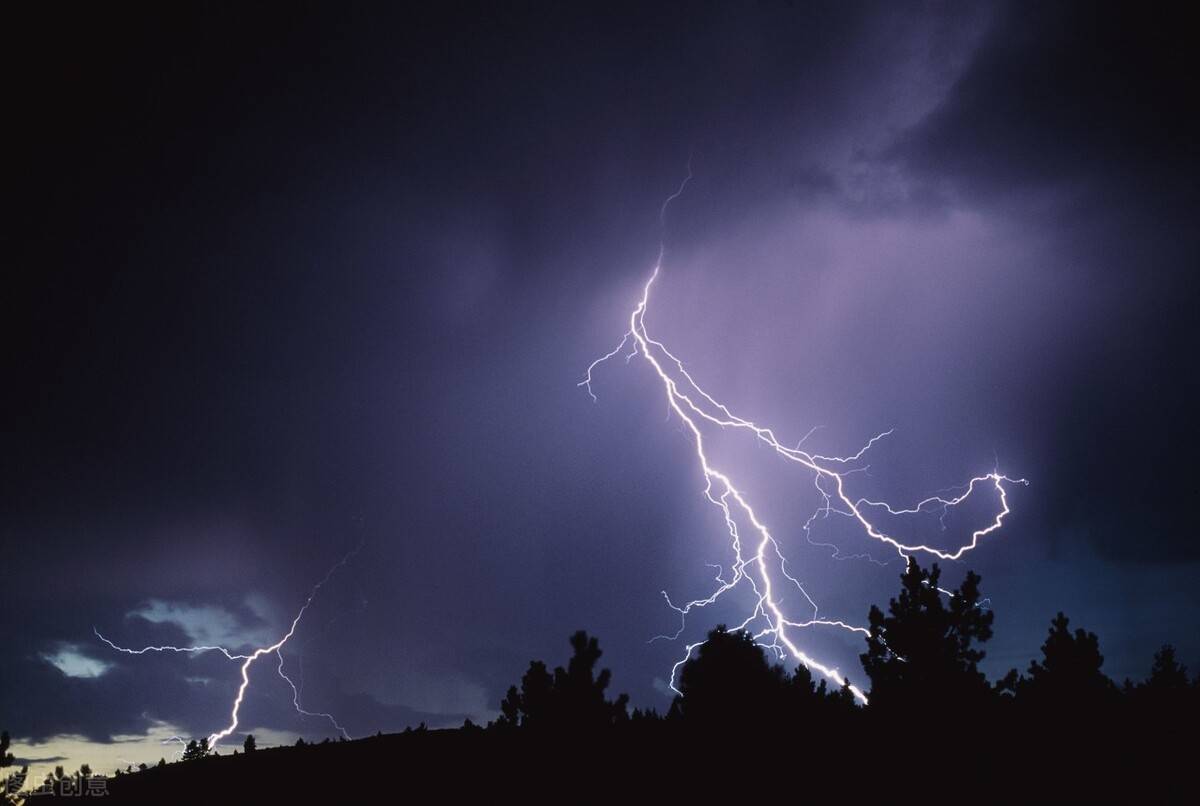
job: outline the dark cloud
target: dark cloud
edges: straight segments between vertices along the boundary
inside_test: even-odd
[[[1197,120],[1193,76],[1197,57],[1181,17],[1165,9],[1151,13],[1122,4],[1093,3],[1085,9],[1071,3],[1045,3],[1031,9],[1014,3],[1001,8],[971,63],[945,102],[891,146],[886,153],[928,179],[947,183],[969,198],[991,199],[1012,193],[1023,199],[1032,187],[1063,186],[1087,193],[1092,204],[1107,205],[1118,201],[1140,213],[1166,211],[1195,203]]]
[[[1002,8],[971,63],[940,106],[881,153],[881,162],[901,165],[912,181],[943,197],[1001,212],[1033,237],[1054,241],[1041,270],[1068,276],[1059,306],[1093,307],[1092,321],[1066,336],[1059,367],[1037,381],[1055,386],[1053,407],[1045,413],[1046,464],[1054,466],[1054,488],[1044,500],[1046,521],[1086,532],[1105,553],[1125,561],[1200,560],[1200,550],[1184,529],[1199,491],[1189,468],[1200,446],[1200,432],[1189,412],[1200,406],[1200,388],[1189,366],[1200,242],[1190,224],[1197,205],[1197,144],[1200,140],[1194,81],[1196,53],[1181,17],[1168,10],[1147,11],[1123,5],[1050,3],[1031,8],[1015,4]],[[1094,517],[1099,501],[1105,502],[1103,518]]]

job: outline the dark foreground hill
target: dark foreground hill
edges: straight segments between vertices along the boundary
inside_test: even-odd
[[[388,803],[403,799],[431,802],[470,799],[525,802],[594,803],[629,798],[714,799],[781,796],[794,800],[897,802],[932,798],[939,802],[1188,802],[1196,793],[1190,775],[1195,764],[1194,733],[1189,729],[1174,739],[1094,724],[1083,734],[1072,730],[1069,742],[1056,725],[1023,735],[1009,730],[983,735],[965,724],[890,729],[863,721],[852,731],[809,731],[803,724],[727,733],[693,733],[661,725],[649,730],[618,730],[599,735],[532,736],[518,731],[468,729],[407,732],[351,741],[266,749],[176,763],[107,779],[109,804],[273,803]],[[26,800],[30,804],[59,802],[62,798],[43,794]]]

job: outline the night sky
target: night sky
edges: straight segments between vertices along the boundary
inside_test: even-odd
[[[730,552],[719,514],[705,500],[691,445],[644,362],[611,361],[596,371],[595,402],[577,385],[589,363],[617,345],[664,237],[667,254],[646,321],[710,393],[794,443],[818,425],[806,447],[847,454],[890,427],[855,483],[863,495],[908,503],[996,467],[1031,484],[1013,489],[1007,524],[962,561],[941,563],[950,584],[976,569],[997,616],[984,667],[993,676],[1029,665],[1058,609],[1099,636],[1111,678],[1145,677],[1155,648],[1170,640],[1191,669],[1200,668],[1200,546],[1194,533],[1199,396],[1192,343],[1198,290],[1196,55],[1189,28],[1163,8],[1129,4],[763,3],[733,5],[569,4],[514,9],[445,5],[436,14],[344,8],[48,9],[8,20],[4,53],[7,217],[3,241],[0,545],[3,549],[1,728],[11,731],[17,757],[107,767],[170,756],[162,737],[207,735],[227,723],[238,667],[218,655],[129,657],[107,649],[92,628],[125,645],[210,643],[245,648],[275,641],[328,568],[362,544],[317,596],[284,656],[302,679],[305,708],[333,712],[353,735],[490,718],[532,657],[564,663],[574,629],[597,634],[617,689],[662,712],[681,644],[648,640],[679,625],[663,599],[702,596]],[[898,590],[902,564],[839,559],[805,541],[800,528],[817,503],[810,478],[748,444],[727,454],[826,615],[858,623]],[[266,662],[256,667],[240,722],[270,743],[335,734],[327,722],[294,713],[290,692]],[[813,636],[813,649],[863,683],[853,635]],[[863,537],[832,521],[817,535],[854,553]],[[912,536],[958,544],[934,519],[911,524]],[[690,641],[735,611],[712,609],[689,623]],[[660,206],[689,172],[694,177],[659,225]]]

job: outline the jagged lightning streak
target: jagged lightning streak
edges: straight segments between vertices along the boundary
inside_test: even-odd
[[[93,630],[97,638],[116,651],[133,655],[140,655],[153,652],[198,653],[214,651],[221,653],[229,660],[242,661],[240,669],[241,681],[231,710],[229,723],[225,728],[208,735],[209,748],[215,749],[219,742],[233,733],[238,727],[240,709],[249,685],[249,671],[254,662],[263,657],[275,653],[278,659],[277,673],[291,688],[293,695],[293,704],[297,712],[305,716],[325,717],[346,739],[351,738],[346,730],[328,713],[310,712],[302,708],[299,701],[299,690],[283,669],[284,663],[282,648],[294,635],[302,618],[320,590],[337,570],[349,562],[363,548],[362,542],[332,567],[323,578],[314,585],[291,623],[289,628],[279,640],[268,646],[258,648],[249,654],[237,654],[223,647],[206,645],[181,647],[173,646],[151,646],[135,649],[119,646],[104,636],[94,626]]]
[[[285,680],[292,689],[293,697],[293,705],[296,711],[303,715],[313,717],[322,717],[328,720],[335,729],[339,731],[344,738],[348,740],[352,737],[332,714],[324,712],[311,712],[303,708],[299,702],[300,690],[292,680],[283,670],[284,662],[282,650],[278,648],[276,652],[279,662],[277,669],[279,676]],[[299,660],[301,679],[301,688],[303,684],[303,662]]]
[[[186,740],[179,736],[175,735],[161,741],[159,744],[164,746],[169,744],[176,743],[179,745],[179,749],[176,751],[175,756],[176,760],[181,760],[186,749],[187,745]]]
[[[748,629],[757,624],[753,636],[782,658],[786,652],[842,686],[847,682],[838,670],[815,660],[796,645],[789,631],[821,626],[869,635],[868,629],[841,621],[819,618],[819,608],[800,582],[789,573],[781,547],[751,506],[746,496],[727,473],[716,468],[707,453],[702,423],[745,430],[785,459],[814,473],[814,484],[824,503],[803,526],[806,535],[818,515],[838,514],[855,520],[869,537],[891,547],[904,559],[918,552],[953,561],[977,547],[981,539],[999,529],[1009,511],[1006,484],[1028,484],[1024,479],[1012,479],[996,470],[971,479],[956,497],[931,496],[908,508],[896,508],[885,502],[851,497],[846,490],[846,477],[865,468],[853,467],[880,440],[891,434],[890,430],[874,436],[855,454],[845,457],[808,453],[801,448],[811,432],[793,448],[783,445],[772,430],[736,415],[701,388],[676,356],[665,345],[650,336],[645,322],[651,291],[661,271],[666,251],[664,236],[655,263],[629,319],[629,326],[616,347],[590,364],[580,384],[596,400],[592,387],[594,369],[633,345],[626,361],[641,355],[662,385],[669,408],[689,432],[705,482],[703,495],[722,512],[735,559],[728,580],[718,567],[717,587],[710,595],[677,606],[664,591],[667,604],[681,616],[680,628],[675,634],[658,638],[679,638],[691,611],[711,604],[746,580],[755,595],[755,607],[737,629]],[[1000,508],[988,526],[975,530],[968,541],[952,552],[922,543],[910,544],[898,540],[879,527],[867,516],[879,509],[896,518],[941,508],[943,514],[966,501],[979,485],[992,486],[998,494]],[[785,615],[776,594],[777,581],[773,576],[773,565],[783,579],[797,588],[812,608],[812,618],[794,621]],[[667,209],[684,191],[692,176],[690,164],[687,177],[660,208],[660,224],[664,226]],[[748,524],[757,541],[751,554],[745,555],[739,523]],[[673,666],[670,685],[674,691],[677,672],[702,642],[687,645],[685,655]],[[850,686],[855,696],[865,703],[867,698],[859,688]]]

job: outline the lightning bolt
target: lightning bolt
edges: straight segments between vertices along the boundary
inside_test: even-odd
[[[175,735],[161,741],[160,744],[164,746],[169,744],[176,743],[179,745],[179,749],[175,752],[175,760],[181,760],[187,745],[186,740],[179,736]]]
[[[208,736],[209,747],[214,750],[219,742],[233,733],[239,725],[239,713],[250,683],[249,672],[252,665],[262,657],[273,654],[278,658],[277,674],[292,688],[293,704],[297,712],[304,716],[327,718],[346,739],[351,737],[331,714],[307,711],[299,704],[300,691],[285,671],[282,649],[294,635],[304,615],[319,591],[340,568],[348,563],[362,549],[362,542],[332,567],[323,578],[313,586],[287,630],[280,639],[271,645],[257,648],[251,654],[238,654],[220,646],[201,645],[197,646],[148,646],[136,649],[119,646],[104,636],[94,626],[93,631],[98,639],[116,651],[132,655],[169,652],[195,654],[207,652],[218,652],[231,661],[241,661],[240,672],[241,680],[232,706],[228,725]]]
[[[955,496],[932,495],[910,507],[896,508],[886,502],[852,497],[847,491],[847,477],[866,468],[855,466],[878,441],[893,433],[889,430],[872,437],[861,449],[851,456],[827,456],[802,450],[811,431],[793,448],[781,443],[772,429],[740,417],[705,391],[685,368],[683,362],[647,331],[646,318],[651,292],[663,266],[666,250],[664,235],[654,265],[628,321],[628,328],[615,348],[590,364],[578,386],[585,388],[594,403],[597,399],[592,388],[594,370],[627,349],[626,362],[640,355],[660,383],[668,405],[690,435],[697,462],[704,478],[703,496],[721,511],[730,540],[734,560],[728,576],[718,567],[716,586],[708,596],[677,605],[664,590],[667,605],[680,615],[680,628],[676,633],[655,638],[676,639],[682,634],[691,611],[711,605],[744,582],[753,590],[755,605],[737,629],[751,630],[755,640],[783,659],[789,654],[810,669],[815,670],[841,686],[847,682],[837,669],[815,659],[796,645],[792,631],[823,627],[869,635],[867,628],[821,617],[818,605],[787,568],[787,561],[777,540],[756,513],[744,491],[726,471],[716,468],[707,451],[702,425],[742,430],[786,460],[811,473],[822,504],[802,527],[807,536],[816,517],[837,514],[856,521],[867,536],[893,549],[903,560],[918,552],[954,561],[976,548],[984,537],[1000,529],[1009,510],[1007,485],[1029,483],[1023,479],[1012,479],[996,470],[969,480]],[[898,518],[941,509],[944,527],[944,514],[963,503],[981,486],[994,488],[999,497],[999,510],[988,525],[972,532],[970,539],[951,552],[923,543],[907,543],[891,536],[871,520],[879,512]],[[810,618],[795,619],[784,612],[776,590],[785,584],[796,587],[813,610]],[[668,206],[682,194],[693,176],[689,163],[687,176],[660,208],[659,222],[664,228]],[[679,669],[703,641],[686,645],[684,656],[671,668],[670,687],[678,693],[675,683]],[[868,699],[860,689],[851,685],[851,692],[865,704]],[[749,532],[747,544],[743,544],[743,530]]]
[[[278,648],[276,652],[279,661],[277,669],[279,676],[285,680],[292,689],[293,697],[293,705],[296,711],[304,716],[315,717],[321,717],[327,719],[335,729],[339,731],[344,738],[348,740],[352,738],[345,728],[340,724],[332,714],[324,712],[311,712],[303,708],[299,703],[300,691],[292,680],[283,670],[284,662],[282,650]],[[299,660],[302,688],[303,682],[303,667],[302,660]],[[303,656],[297,656],[298,659]]]

